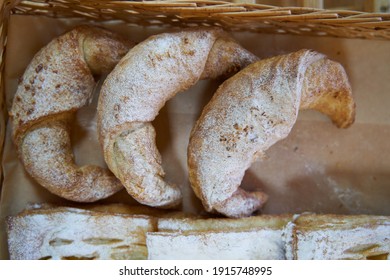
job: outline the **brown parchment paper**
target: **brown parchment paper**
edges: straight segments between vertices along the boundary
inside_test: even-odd
[[[242,184],[244,188],[264,190],[270,197],[262,212],[274,214],[303,212],[390,215],[390,77],[390,41],[385,41],[263,34],[243,32],[232,34],[245,47],[262,58],[307,48],[318,51],[343,64],[349,77],[357,105],[356,123],[346,130],[338,129],[325,117],[319,113],[310,111],[300,112],[297,122],[290,135],[269,149],[266,158],[256,163],[247,171]],[[162,156],[167,180],[181,186],[184,194],[182,211],[199,213],[204,210],[189,186],[186,162],[186,155],[189,133],[195,121],[221,81],[201,81],[191,89],[178,95],[168,102],[154,122],[157,133],[157,144]],[[34,54],[54,37],[82,22],[30,16],[11,16],[6,54],[6,69],[5,74],[7,107],[10,107],[18,80]],[[34,182],[25,172],[17,157],[8,126],[2,162],[4,173],[0,207],[0,258],[8,258],[4,217],[16,214],[25,208],[28,203],[47,202],[63,204],[68,202],[53,195]],[[96,134],[96,116],[97,88],[95,97],[90,105],[79,111],[72,130],[72,139],[77,163],[81,165],[91,163],[105,166]],[[163,32],[168,29],[131,26],[120,23],[99,24],[129,37],[138,43],[150,35]],[[137,204],[124,190],[102,202],[121,202]]]

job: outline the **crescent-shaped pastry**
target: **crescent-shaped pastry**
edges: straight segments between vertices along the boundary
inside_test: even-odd
[[[97,166],[89,165],[80,167],[75,164],[71,145],[69,124],[77,110],[87,104],[91,97],[95,84],[94,76],[109,72],[133,44],[106,30],[96,27],[80,26],[53,40],[36,54],[26,69],[17,89],[10,113],[12,120],[13,138],[18,150],[19,156],[27,171],[38,183],[46,188],[51,192],[66,199],[79,202],[90,202],[105,198],[120,190],[123,186],[108,170]]]
[[[315,109],[329,116],[336,125],[343,128],[347,127],[353,123],[355,114],[355,105],[346,73],[341,65],[328,59],[324,55],[308,50],[303,50],[290,54],[262,60],[254,63],[224,82],[219,88],[211,100],[205,107],[191,133],[188,151],[188,163],[190,182],[195,193],[201,200],[207,211],[216,211],[230,217],[238,217],[247,216],[261,207],[268,198],[263,192],[248,192],[239,187],[245,172],[257,158],[263,154],[273,144],[287,136],[295,123],[299,109]]]
[[[98,110],[98,126],[100,139],[104,152],[104,157],[109,168],[121,181],[131,196],[143,204],[156,207],[170,207],[179,204],[181,200],[181,193],[180,188],[164,181],[164,171],[161,165],[161,156],[158,151],[155,142],[155,131],[151,123],[165,103],[176,94],[189,88],[201,79],[213,78],[236,71],[255,61],[257,57],[247,51],[220,29],[216,28],[199,28],[152,36],[134,47],[118,64],[104,82],[99,99]]]

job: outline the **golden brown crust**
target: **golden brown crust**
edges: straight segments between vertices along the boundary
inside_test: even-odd
[[[70,141],[68,124],[72,119],[75,112],[89,101],[95,85],[93,74],[100,74],[106,72],[113,67],[133,44],[106,30],[95,27],[81,26],[56,38],[36,54],[25,71],[15,95],[10,114],[12,121],[13,137],[20,157],[28,173],[42,185],[55,194],[70,200],[88,202],[104,198],[114,193],[122,188],[121,184],[109,171],[96,166],[89,166],[79,167],[75,165]]]
[[[102,87],[98,108],[98,125],[100,140],[103,147],[105,160],[109,168],[120,180],[132,196],[140,203],[155,207],[172,207],[181,202],[181,192],[178,186],[164,182],[164,171],[161,165],[161,158],[155,143],[155,131],[151,123],[167,100],[192,86],[200,79],[212,78],[236,71],[257,60],[255,56],[244,49],[220,29],[212,28],[198,28],[177,32],[160,34],[149,38],[136,46],[121,60],[105,81]]]
[[[338,128],[347,128],[355,121],[355,103],[351,94],[352,90],[346,73],[342,65],[338,63],[325,58],[324,58],[317,61],[308,67],[305,73],[305,77],[303,83],[302,96],[301,98],[300,109],[314,109],[327,115],[334,123]],[[326,79],[323,77],[331,77]]]
[[[302,50],[294,53],[263,60],[252,64],[223,83],[203,111],[192,132],[188,149],[188,164],[190,181],[194,191],[208,211],[217,211],[229,217],[237,217],[248,216],[254,211],[262,207],[267,197],[261,192],[247,192],[238,187],[247,168],[273,144],[287,136],[295,122],[299,109],[313,108],[328,114],[339,127],[346,127],[354,121],[355,106],[345,72],[339,64],[331,62],[318,53],[306,50]]]

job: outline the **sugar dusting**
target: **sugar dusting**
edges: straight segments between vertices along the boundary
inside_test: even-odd
[[[189,161],[192,166],[190,173],[190,181],[197,189],[198,194],[209,211],[214,209],[226,215],[242,216],[247,215],[256,210],[253,203],[236,203],[236,214],[229,209],[225,209],[228,200],[235,196],[245,172],[258,157],[273,144],[287,136],[296,120],[299,106],[303,75],[310,62],[321,56],[306,50],[292,54],[259,61],[249,66],[222,84],[202,113],[192,132],[189,148]]]
[[[68,125],[77,109],[81,108],[88,103],[95,86],[95,82],[88,64],[93,65],[92,70],[102,72],[113,67],[126,52],[131,44],[111,33],[100,28],[81,26],[55,39],[37,53],[27,68],[17,89],[12,106],[11,111],[13,134],[21,158],[27,171],[42,185],[55,194],[70,200],[87,202],[94,201],[107,197],[120,190],[122,186],[118,180],[108,171],[96,166],[88,166],[79,167],[75,165],[70,141]],[[103,48],[105,43],[112,48]],[[100,64],[102,69],[98,69],[99,62],[104,62]],[[106,57],[105,52],[110,52]]]
[[[353,120],[354,105],[345,72],[340,65],[325,59],[322,54],[307,50],[302,50],[294,53],[262,60],[251,65],[222,84],[202,113],[192,132],[189,147],[190,179],[192,185],[208,211],[216,210],[225,215],[232,217],[246,216],[262,206],[264,197],[261,193],[245,193],[245,204],[242,199],[236,199],[239,193],[243,194],[243,190],[239,188],[245,172],[255,160],[262,156],[268,148],[288,135],[296,121],[299,108],[303,107],[316,109],[329,115],[342,127],[347,126]],[[340,81],[332,82],[340,76]],[[333,105],[337,105],[337,109],[333,109]],[[319,84],[317,89],[317,79]]]
[[[370,256],[374,256],[383,253],[387,253],[390,258],[390,243],[386,237],[389,233],[389,223],[386,225],[379,225],[373,230],[367,230],[367,228],[359,227],[351,228],[347,230],[343,229],[323,229],[306,232],[297,232],[298,236],[297,250],[296,255],[298,259],[314,259],[318,260],[325,259],[335,260],[340,259],[365,259]],[[355,250],[352,248],[359,248],[363,248],[360,250]]]
[[[153,219],[145,216],[119,215],[93,212],[71,208],[58,209],[36,210],[33,212],[20,215],[13,217],[8,220],[9,230],[9,237],[8,241],[9,245],[11,259],[77,259],[111,259],[120,258],[129,259],[146,258],[146,249],[145,236],[147,231],[153,231]]]
[[[264,260],[268,259],[277,260],[281,260],[285,259],[284,250],[284,246],[281,239],[281,230],[259,229],[258,230],[246,231],[207,232],[189,233],[173,232],[147,233],[147,243],[149,259],[161,260],[164,259],[217,259],[248,260]]]
[[[199,79],[213,77],[231,72],[231,68],[238,70],[257,58],[237,44],[215,44],[219,39],[228,42],[232,41],[229,36],[220,29],[210,28],[197,28],[175,33],[167,33],[153,36],[134,47],[118,64],[105,81],[102,87],[98,108],[98,123],[100,139],[104,149],[104,155],[109,168],[118,177],[128,190],[139,202],[153,206],[159,205],[161,197],[164,201],[167,195],[161,195],[161,189],[165,188],[168,195],[172,192],[173,187],[161,181],[163,177],[156,167],[161,164],[158,160],[160,156],[151,135],[142,134],[149,139],[141,142],[136,139],[141,132],[136,131],[146,127],[140,124],[148,124],[155,119],[159,111],[170,98],[194,85]],[[150,155],[140,164],[130,166],[139,155]],[[171,201],[165,205],[176,204],[177,196],[171,195]],[[127,145],[122,144],[126,140],[128,144],[137,142],[139,144],[126,149]],[[209,65],[219,66],[214,68],[214,73]],[[147,169],[154,174],[145,173]]]
[[[240,219],[214,218],[210,219],[161,216],[134,215],[127,211],[123,214],[117,213],[118,208],[113,204],[102,210],[93,211],[67,207],[53,207],[49,205],[34,205],[16,216],[8,217],[7,222],[8,241],[11,259],[139,259],[303,259],[366,259],[380,257],[390,258],[390,244],[389,239],[390,221],[388,217],[367,215],[323,215],[307,213],[294,215],[270,215]]]

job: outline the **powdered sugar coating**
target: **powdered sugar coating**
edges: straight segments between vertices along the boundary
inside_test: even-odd
[[[147,253],[145,236],[147,231],[154,231],[153,218],[145,216],[127,215],[101,213],[71,208],[54,208],[56,209],[33,210],[27,211],[17,216],[8,218],[7,225],[9,250],[11,259],[33,260],[38,259],[132,259],[146,259]]]
[[[97,166],[89,165],[78,167],[74,162],[73,155],[69,133],[69,129],[65,123],[60,121],[53,122],[36,127],[28,132],[20,145],[20,149],[22,156],[23,164],[29,168],[29,174],[35,178],[39,184],[46,188],[56,195],[60,189],[62,197],[70,200],[83,202],[100,200],[121,189],[122,185],[108,170]]]
[[[327,260],[350,259],[373,259],[377,258],[390,259],[390,222],[389,217],[384,216],[356,215],[323,215],[303,214],[290,223],[284,230],[284,235],[286,243],[286,255],[287,259],[309,260]]]
[[[326,108],[322,111],[339,120],[340,124],[349,124],[353,121],[354,113],[354,104],[346,76],[339,75],[330,77],[325,75],[327,67],[314,63],[320,60],[324,63],[323,55],[307,50],[303,50],[295,53],[263,60],[249,66],[222,84],[202,113],[191,134],[188,155],[190,182],[196,194],[201,200],[207,211],[217,211],[231,217],[238,217],[247,216],[262,206],[266,199],[266,195],[261,192],[247,192],[239,187],[245,172],[255,160],[263,154],[269,147],[289,134],[296,120],[302,97],[307,99],[311,96],[310,102],[305,103],[305,108]],[[327,84],[337,76],[345,77],[338,84],[337,90],[340,94],[332,98],[327,98],[334,93],[334,88]],[[325,86],[318,88],[312,84],[314,75],[319,80],[325,79]],[[348,114],[338,114],[331,105],[337,103],[338,99],[342,100],[337,109],[346,110]],[[313,63],[315,70],[309,72],[310,79],[305,80],[305,72]],[[313,88],[317,89],[310,94],[305,91]]]
[[[11,110],[11,114],[13,122],[13,131],[16,136],[23,127],[43,117],[50,115],[77,109],[84,105],[87,101],[92,91],[94,84],[93,78],[87,67],[86,63],[80,63],[83,59],[80,46],[81,42],[75,37],[77,33],[73,32],[68,34],[53,41],[35,55],[25,72],[18,87]],[[74,72],[83,74],[74,76]]]
[[[132,45],[129,41],[125,40],[110,32],[96,27],[81,26],[56,38],[38,52],[31,61],[24,73],[15,95],[10,113],[12,120],[13,137],[21,159],[30,175],[52,192],[67,199],[78,201],[94,201],[111,195],[122,188],[120,182],[106,170],[96,166],[89,166],[79,167],[75,165],[71,148],[68,124],[72,119],[74,113],[88,102],[95,86],[94,74],[104,73],[113,67]]]
[[[163,232],[147,233],[148,259],[156,260],[171,259],[169,260],[180,259],[208,259],[253,260],[263,260],[267,259],[276,260],[281,260],[285,259],[284,246],[281,238],[282,230],[268,229],[260,229],[244,231],[196,232]]]
[[[150,123],[157,115],[159,111],[170,98],[194,85],[199,79],[214,77],[243,68],[257,58],[241,47],[225,33],[221,29],[210,28],[185,30],[180,32],[160,34],[149,38],[136,46],[121,60],[105,81],[102,87],[98,108],[98,124],[100,140],[104,150],[105,159],[109,168],[121,181],[131,195],[141,203],[151,206],[169,207],[177,205],[181,199],[180,189],[176,186],[166,183],[163,179],[164,173],[161,167],[161,157],[155,145],[155,132]],[[223,40],[224,44],[216,43]]]

